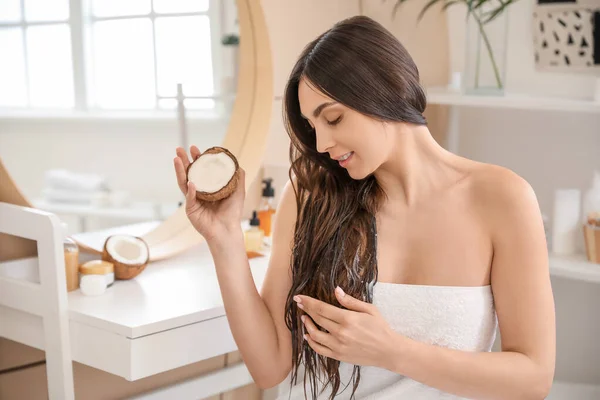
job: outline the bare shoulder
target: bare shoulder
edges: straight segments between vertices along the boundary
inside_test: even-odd
[[[509,224],[516,219],[526,218],[528,219],[541,217],[537,197],[531,185],[522,177],[508,168],[491,164],[478,163],[472,174],[470,187],[473,201],[484,214],[486,220],[495,225],[500,224]]]
[[[509,200],[518,201],[531,196],[535,197],[534,191],[529,183],[522,177],[508,168],[497,165],[489,164],[479,164],[475,169],[472,176],[474,193],[484,199],[495,200],[503,202]]]

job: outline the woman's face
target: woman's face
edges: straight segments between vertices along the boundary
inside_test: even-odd
[[[299,84],[298,94],[301,111],[303,116],[313,128],[316,136],[316,148],[321,153],[328,153],[329,157],[338,161],[341,167],[346,168],[351,177],[358,180],[366,177],[374,172],[387,160],[393,146],[392,137],[387,130],[389,125],[364,115],[337,102],[319,91],[302,77]]]

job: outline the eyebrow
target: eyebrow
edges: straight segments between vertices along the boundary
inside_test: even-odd
[[[338,103],[334,101],[332,102],[327,102],[320,105],[313,111],[313,116],[314,118],[318,118],[322,111],[326,108],[332,105],[336,104]],[[303,118],[308,119],[303,115],[301,114]]]

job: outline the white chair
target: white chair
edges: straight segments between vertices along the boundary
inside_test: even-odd
[[[64,233],[59,218],[53,214],[30,208],[22,207],[0,202],[0,232],[36,241],[38,254],[39,276],[39,283],[0,276],[0,305],[41,317],[43,324],[43,344],[46,355],[46,365],[49,400],[74,400],[74,385],[69,330],[68,304],[63,246]],[[7,337],[18,342],[20,337]]]

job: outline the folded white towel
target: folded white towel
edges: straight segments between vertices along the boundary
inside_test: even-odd
[[[73,191],[88,192],[104,191],[109,189],[105,177],[97,174],[91,174],[77,173],[63,169],[52,169],[45,172],[45,179],[46,187],[48,188]]]

